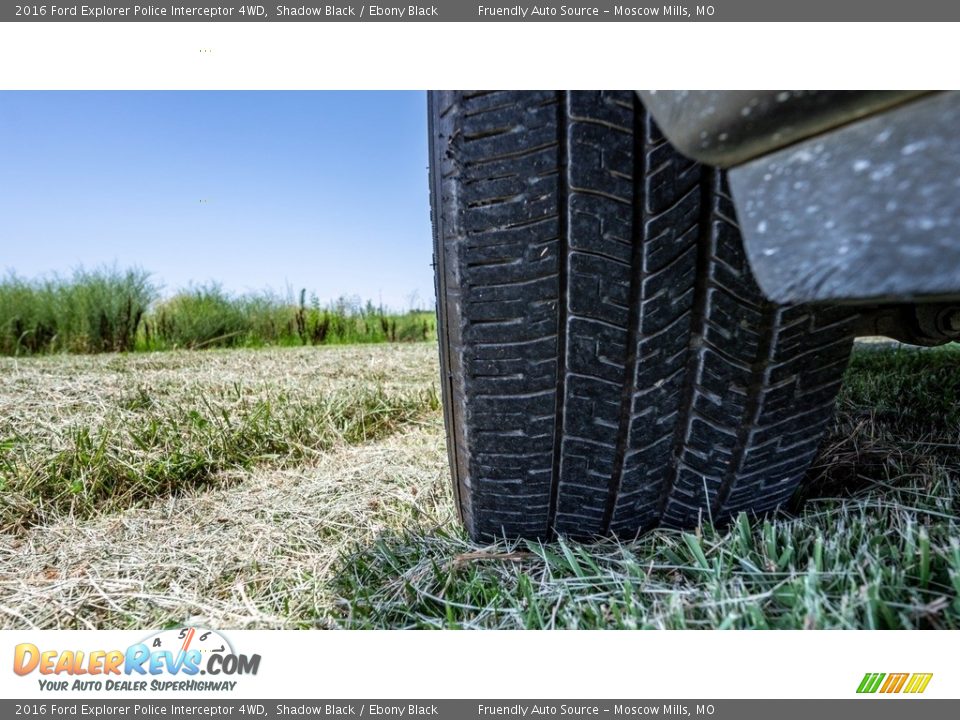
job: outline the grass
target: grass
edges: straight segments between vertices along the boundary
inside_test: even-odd
[[[369,302],[363,305],[357,300],[342,298],[324,307],[315,296],[308,301],[305,290],[301,292],[298,304],[269,293],[232,296],[214,284],[188,289],[156,305],[145,318],[138,337],[137,350],[164,350],[182,348],[289,346],[425,341],[436,338],[435,315],[431,312],[389,313]]]
[[[297,464],[340,445],[368,442],[407,425],[440,406],[434,388],[388,388],[380,381],[345,384],[316,393],[269,382],[252,383],[241,378],[198,386],[188,380],[178,387],[167,374],[160,382],[138,378],[137,367],[119,359],[106,367],[132,377],[102,405],[50,422],[48,417],[10,415],[0,418],[0,530],[35,525],[46,517],[66,514],[79,519],[223,482],[232,473],[260,465],[283,467]],[[30,398],[21,396],[16,402],[29,404]],[[86,388],[96,398],[94,386]]]
[[[345,627],[576,628],[960,628],[960,495],[957,484],[960,474],[960,375],[956,370],[960,355],[955,350],[897,351],[859,349],[849,369],[835,426],[813,470],[806,496],[778,516],[758,518],[741,515],[728,527],[703,526],[691,532],[656,531],[634,541],[581,545],[560,541],[554,544],[504,543],[484,548],[471,547],[456,530],[446,527],[430,532],[386,532],[348,557],[336,577],[340,623]]]
[[[181,398],[157,398],[142,386],[120,403],[123,411],[110,414],[92,428],[83,423],[65,427],[55,449],[37,451],[23,434],[11,434],[0,446],[0,528],[36,523],[48,515],[68,513],[77,519],[128,507],[216,482],[228,471],[244,470],[261,463],[292,464],[343,443],[362,443],[382,436],[438,407],[437,395],[429,391],[389,393],[378,386],[352,388],[313,398],[293,397],[281,393],[270,399],[250,398],[239,382],[225,393]]]
[[[470,544],[454,519],[440,414],[436,406],[436,347],[417,344],[0,360],[0,403],[11,409],[2,424],[6,456],[22,454],[19,468],[46,468],[45,476],[59,477],[58,454],[74,447],[70,428],[85,427],[92,437],[110,437],[116,472],[100,475],[123,477],[125,464],[140,468],[125,480],[143,491],[139,498],[122,492],[67,504],[47,489],[3,510],[10,521],[0,536],[0,616],[5,627],[145,628],[191,621],[226,628],[960,628],[960,407],[956,349],[926,351],[861,348],[855,352],[835,423],[813,468],[805,496],[779,514],[760,518],[742,515],[728,526],[653,532],[641,538],[588,545],[569,542]],[[170,455],[167,444],[234,459],[212,466],[202,480],[144,490],[142,468]],[[368,403],[389,406],[389,421],[367,435],[356,422],[334,419]],[[256,446],[233,448],[217,412],[226,410],[235,430],[250,422]],[[167,422],[159,448],[141,449],[127,436],[142,432],[148,421]],[[263,432],[255,409],[268,402],[276,422]],[[189,422],[195,411],[208,425]],[[42,495],[44,511],[31,512]]]
[[[12,274],[0,281],[0,354],[13,355],[49,352],[97,352],[128,351],[134,349],[141,321],[157,292],[147,273],[136,269],[125,271],[105,268],[93,271],[78,270],[69,279],[56,276],[42,280],[31,282]]]
[[[102,268],[90,271],[78,270],[68,277],[54,276],[30,282],[12,274],[0,280],[0,355],[20,356],[68,352],[88,353],[246,347],[316,345],[424,341],[436,338],[434,313],[428,311],[392,312],[354,298],[342,298],[325,305],[302,289],[296,300],[268,292],[239,295],[229,293],[217,284],[193,286],[162,300],[150,274],[140,269],[121,271],[114,268]]]

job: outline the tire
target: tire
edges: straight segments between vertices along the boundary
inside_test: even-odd
[[[455,493],[462,520],[472,539],[631,536],[656,526],[689,527],[708,520],[719,522],[741,511],[767,512],[786,502],[801,483],[829,421],[852,344],[853,316],[842,308],[781,307],[765,301],[749,272],[723,173],[688,160],[670,146],[632,92],[513,92],[471,93],[455,91],[429,95],[431,174],[443,403]]]

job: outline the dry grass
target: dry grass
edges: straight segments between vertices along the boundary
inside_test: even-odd
[[[631,543],[472,546],[454,520],[440,414],[435,408],[403,421],[396,432],[362,444],[338,443],[288,462],[268,457],[218,473],[217,482],[157,497],[136,507],[85,516],[56,509],[38,523],[0,534],[0,626],[23,628],[144,628],[191,622],[224,628],[350,627],[617,628],[764,628],[960,628],[960,382],[956,353],[881,350],[858,352],[849,371],[837,421],[812,472],[808,501],[767,519],[742,516],[730,528],[701,527],[690,533],[657,531]],[[135,424],[144,413],[142,394],[162,405],[203,396],[228,397],[237,382],[254,398],[280,404],[306,397],[339,395],[375,384],[391,394],[426,393],[436,385],[436,348],[422,345],[79,358],[44,358],[0,365],[0,401],[7,409],[0,441],[14,428],[37,453],[55,446],[71,425]]]
[[[313,452],[288,451],[281,457],[247,457],[247,464],[225,465],[202,483],[186,484],[126,510],[92,512],[50,503],[44,512],[20,508],[29,523],[11,524],[0,538],[0,614],[6,627],[155,627],[198,617],[219,626],[311,624],[317,615],[314,594],[294,591],[310,578],[323,577],[346,541],[359,539],[389,522],[404,523],[420,513],[416,493],[429,498],[422,480],[428,468],[438,479],[442,473],[442,446],[435,403],[436,347],[432,345],[374,346],[120,356],[60,357],[0,361],[0,402],[6,410],[0,424],[6,512],[11,515],[26,498],[11,491],[22,463],[12,466],[9,455],[19,452],[43,469],[45,458],[62,456],[80,426],[94,436],[137,427],[172,406],[204,416],[211,397],[230,418],[242,414],[239,408],[264,403],[305,422],[305,428],[287,423],[279,431],[316,436],[316,416],[298,412],[324,398],[354,399],[367,397],[374,387],[385,397],[409,401],[401,415],[405,436],[353,447],[363,437],[337,438]],[[137,447],[116,443],[113,462],[134,466],[150,454]],[[184,443],[196,441],[188,428],[181,429]],[[378,436],[395,428],[375,426]]]
[[[200,354],[188,351],[117,355],[75,356],[55,356],[21,359],[0,357],[0,407],[5,408],[0,421],[0,437],[14,430],[38,439],[55,438],[60,430],[75,419],[94,425],[116,409],[135,413],[142,390],[147,388],[162,398],[188,398],[200,393],[211,395],[230,394],[239,384],[249,397],[268,399],[277,395],[300,396],[320,394],[355,384],[376,384],[388,389],[427,388],[436,382],[436,347],[428,343],[397,347],[354,347],[211,350]]]
[[[106,510],[115,510],[222,481],[225,473],[265,464],[284,467],[304,462],[343,443],[363,442],[392,431],[439,405],[435,391],[400,359],[409,356],[384,351],[365,353],[356,350],[332,354],[292,353],[286,366],[278,366],[276,354],[192,358],[158,356],[152,365],[130,358],[94,369],[77,360],[26,366],[33,372],[22,372],[20,362],[9,376],[8,404],[16,410],[0,422],[0,529],[35,524],[66,513],[77,519]],[[194,363],[185,369],[182,360]]]
[[[452,522],[441,430],[435,417],[429,424],[364,446],[341,448],[306,468],[252,471],[233,486],[160,501],[151,506],[83,521],[67,519],[14,536],[4,536],[0,550],[0,609],[5,627],[80,628],[145,628],[192,622],[223,628],[327,627],[335,623],[330,611],[336,602],[329,580],[343,551],[355,543],[371,543],[386,528],[443,526]]]

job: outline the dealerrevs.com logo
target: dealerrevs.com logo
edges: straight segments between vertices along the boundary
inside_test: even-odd
[[[13,669],[18,676],[36,675],[41,691],[116,691],[121,692],[166,691],[233,691],[237,684],[236,676],[257,675],[262,657],[258,654],[238,654],[222,634],[203,628],[185,627],[160,632],[122,650],[44,649],[30,643],[21,643],[15,647]]]

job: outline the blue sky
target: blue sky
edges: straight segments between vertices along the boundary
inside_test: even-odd
[[[422,307],[433,307],[425,97],[419,92],[0,92],[0,267],[28,277],[105,264],[149,269],[169,293],[192,282],[220,281],[229,291],[307,289],[326,301],[346,293],[405,310],[415,292]]]

